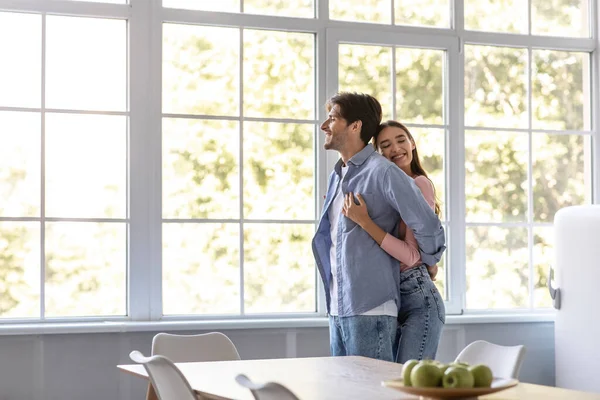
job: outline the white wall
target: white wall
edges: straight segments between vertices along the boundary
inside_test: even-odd
[[[150,354],[151,340],[155,332],[134,333],[63,334],[34,336],[0,336],[0,400],[107,400],[144,399],[146,387],[142,379],[118,371],[115,366],[122,363],[131,363],[128,357],[130,351],[136,349],[146,354]],[[520,377],[522,381],[550,385],[554,385],[554,323],[494,323],[484,324],[446,325],[437,359],[451,361],[464,346],[474,340],[483,339],[504,345],[526,344],[527,352]],[[296,329],[252,329],[223,331],[236,344],[242,359],[323,356],[328,355],[328,332],[326,328],[300,328]]]

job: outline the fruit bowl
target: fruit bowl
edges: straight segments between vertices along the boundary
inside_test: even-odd
[[[399,379],[383,381],[381,385],[398,390],[405,393],[415,395],[427,399],[445,400],[446,399],[474,399],[481,396],[501,391],[515,386],[519,383],[517,379],[494,378],[490,387],[472,388],[453,388],[431,387],[420,387],[404,386],[403,379]]]

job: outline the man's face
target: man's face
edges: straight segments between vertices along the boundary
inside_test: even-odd
[[[348,125],[346,120],[340,114],[338,105],[334,105],[328,113],[328,118],[321,124],[321,129],[325,134],[325,141],[324,148],[327,150],[333,150],[340,151],[345,144],[351,127]]]

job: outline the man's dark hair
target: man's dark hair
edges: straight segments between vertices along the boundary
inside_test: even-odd
[[[366,146],[375,133],[377,128],[382,120],[382,109],[378,100],[368,94],[352,92],[339,92],[330,98],[327,102],[326,107],[329,112],[334,105],[338,105],[341,116],[350,124],[359,120],[362,122],[361,137]]]

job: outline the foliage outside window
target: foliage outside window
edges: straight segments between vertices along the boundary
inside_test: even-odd
[[[131,168],[130,126],[153,115],[131,115],[132,75],[144,71],[129,69],[130,56],[142,47],[160,49],[160,76],[153,83],[161,105],[160,158],[148,153],[146,162],[161,172],[154,183],[160,188],[160,215],[155,215],[161,257],[146,268],[160,268],[161,314],[170,318],[229,316],[321,315],[323,310],[310,242],[318,219],[327,167],[318,163],[324,151],[319,144],[321,113],[326,97],[317,85],[334,70],[338,77],[337,89],[369,92],[381,100],[385,119],[395,118],[408,125],[415,138],[424,167],[435,185],[449,245],[436,283],[448,301],[459,301],[466,310],[538,309],[550,307],[545,275],[553,257],[552,216],[562,207],[592,202],[592,141],[591,76],[599,74],[590,61],[597,45],[589,46],[590,21],[588,0],[464,1],[464,9],[453,8],[450,0],[327,0],[329,20],[318,14],[318,1],[250,0],[166,0],[154,11],[161,15],[159,40],[149,36],[138,42],[128,41],[130,25],[144,12],[116,19],[113,15],[129,7],[124,0],[107,1],[100,7],[82,0],[67,4],[68,15],[44,12],[49,5],[39,0],[39,11],[20,10],[14,1],[0,0],[0,109],[0,320],[128,317],[128,289],[150,284],[150,280],[128,281],[129,254],[137,227],[131,217],[131,183],[144,178]],[[337,44],[337,64],[333,65],[319,46],[330,27],[375,33],[378,43],[362,43],[350,33]],[[409,46],[390,40],[390,33],[402,40],[407,33],[433,45]],[[448,149],[460,137],[465,160],[457,167]],[[435,37],[456,37],[460,31],[460,47],[435,47]],[[450,79],[461,76],[462,98],[449,98]],[[458,192],[464,195],[464,210],[458,221],[452,218]],[[205,12],[229,13],[227,23],[213,24]],[[175,9],[186,9],[186,22],[171,18]],[[293,25],[300,18],[307,27],[284,29],[281,19]],[[466,272],[466,287],[454,279],[457,269]],[[450,116],[462,113],[464,125],[452,125]],[[132,0],[130,8],[151,7],[149,2]],[[463,60],[464,70],[456,71],[450,60]],[[464,265],[451,262],[453,253],[463,255]],[[464,178],[464,186],[451,185],[457,175]]]

